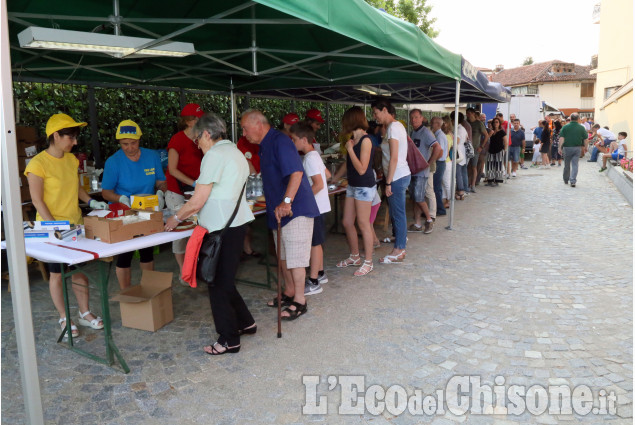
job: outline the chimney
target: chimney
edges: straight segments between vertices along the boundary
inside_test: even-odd
[[[505,67],[501,64],[497,65],[496,65],[494,72],[495,70],[496,73],[501,72],[504,68]]]

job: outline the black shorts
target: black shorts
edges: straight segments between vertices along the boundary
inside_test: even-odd
[[[60,263],[44,263],[46,268],[49,273],[61,273],[61,267]],[[70,270],[74,270],[77,268],[74,266],[69,266],[65,269]]]
[[[311,246],[317,246],[322,245],[325,241],[325,235],[326,231],[325,226],[325,219],[324,214],[322,214],[315,217],[314,216],[313,232]]]
[[[125,253],[119,254],[117,260],[116,267],[121,268],[130,268],[133,255],[134,251]],[[140,262],[144,263],[153,262],[153,255],[154,247],[148,247],[139,250],[140,254]]]

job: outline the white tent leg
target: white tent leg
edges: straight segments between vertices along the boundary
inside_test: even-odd
[[[456,80],[455,107],[455,113],[453,137],[453,147],[451,179],[450,194],[449,224],[445,229],[452,230],[454,218],[455,192],[456,181],[457,151],[457,134],[459,110],[460,86],[460,80]]]
[[[27,424],[44,424],[36,355],[27,267],[22,225],[22,213],[20,205],[19,175],[17,163],[17,154],[13,100],[11,70],[6,2],[2,2],[0,9],[0,61],[2,80],[0,86],[2,118],[1,122],[2,188],[4,227],[6,237],[8,262],[10,272],[11,292],[21,379]]]

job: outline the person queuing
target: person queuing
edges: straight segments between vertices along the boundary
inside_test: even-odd
[[[562,124],[560,120],[554,121],[554,129],[551,142],[551,166],[555,166],[555,162],[558,161],[558,166],[562,166],[562,156],[559,154],[558,149],[559,144],[560,132],[562,128]]]
[[[507,136],[505,131],[501,127],[500,119],[497,117],[492,120],[492,130],[493,132],[489,140],[488,154],[486,164],[486,175],[487,185],[492,186],[498,186],[498,183],[503,181],[505,173],[505,151],[507,144]]]
[[[436,116],[431,118],[431,129],[434,134],[437,141],[443,150],[442,156],[436,160],[436,163],[432,165],[435,169],[433,172],[433,184],[436,202],[436,216],[443,216],[447,214],[443,200],[443,182],[446,166],[446,161],[449,151],[448,141],[443,129],[443,121],[441,117]]]
[[[307,178],[303,178],[304,173],[301,159],[292,141],[280,131],[273,129],[261,111],[250,109],[242,113],[241,124],[243,134],[251,143],[260,144],[261,169],[266,205],[268,227],[274,231],[274,241],[277,241],[277,224],[281,224],[281,238],[280,257],[285,283],[284,293],[281,301],[285,308],[282,313],[283,320],[293,320],[308,312],[306,299],[304,294],[306,274],[306,269],[310,264],[311,242],[313,234],[313,219],[320,214]],[[277,307],[277,296],[272,302],[267,304],[271,307]]]
[[[422,232],[429,235],[433,230],[433,220],[428,205],[425,200],[430,174],[430,170],[429,167],[411,176],[411,181],[409,187],[409,191],[410,197],[413,202],[414,222],[408,229],[409,232]],[[443,155],[443,149],[437,141],[433,133],[424,125],[422,111],[419,109],[414,109],[410,111],[410,120],[413,129],[410,136],[414,143],[428,163],[436,163],[437,159]],[[421,225],[422,213],[426,220],[425,225]]]
[[[478,177],[482,173],[485,159],[487,152],[484,148],[485,148],[489,140],[489,134],[484,123],[478,119],[479,116],[473,108],[468,108],[466,111],[467,121],[471,129],[471,142],[473,146],[475,154],[468,166],[468,170],[470,185],[469,191],[474,193],[476,192],[475,187]]]
[[[166,190],[166,179],[161,164],[159,155],[153,150],[140,147],[140,141],[142,134],[140,127],[133,120],[124,120],[117,126],[116,137],[121,147],[117,152],[106,160],[102,182],[102,195],[105,200],[115,203],[119,202],[129,207],[131,206],[130,196],[137,194],[147,194],[154,193],[158,190]],[[116,273],[121,290],[131,286],[131,273],[130,269],[133,252],[121,253],[117,258]],[[147,247],[139,250],[140,256],[140,266],[142,270],[154,270],[153,247]]]
[[[303,154],[302,161],[304,172],[311,186],[320,214],[314,218],[313,231],[311,245],[310,274],[305,283],[305,295],[317,294],[322,292],[321,282],[327,283],[328,279],[324,273],[323,258],[323,246],[326,236],[325,216],[331,209],[328,192],[327,179],[330,175],[326,168],[322,159],[311,143],[314,137],[314,133],[311,126],[303,122],[298,122],[290,127],[291,138],[298,152]]]
[[[305,121],[312,127],[314,132],[317,133],[317,132],[325,122],[320,111],[317,109],[309,109],[306,113],[305,117]],[[321,155],[322,153],[320,145],[314,138],[312,143],[316,151]]]
[[[457,136],[457,144],[458,148],[457,153],[456,179],[457,185],[457,192],[455,198],[458,200],[463,200],[469,186],[468,182],[467,165],[467,161],[465,149],[465,143],[468,143],[467,138],[467,132],[462,124],[465,119],[463,114],[459,112],[458,121],[459,124],[456,130]],[[454,121],[454,113],[452,113],[450,118]]]
[[[376,195],[376,183],[371,162],[373,148],[372,139],[367,135],[368,123],[363,110],[358,105],[346,110],[342,118],[342,132],[352,134],[346,145],[347,152],[346,165],[348,183],[346,194],[342,223],[345,231],[350,254],[348,258],[337,263],[340,268],[352,266],[360,267],[354,272],[354,276],[363,276],[373,271],[373,234],[370,220],[372,203]],[[362,264],[360,255],[357,230],[355,226],[356,221],[361,233],[364,246],[364,260]]]
[[[90,198],[79,181],[78,170],[79,160],[70,152],[77,143],[77,138],[80,132],[80,128],[86,126],[87,122],[77,122],[67,114],[55,114],[50,117],[46,125],[46,134],[49,144],[47,149],[34,156],[28,163],[24,172],[29,184],[29,190],[33,204],[36,209],[36,220],[41,221],[67,220],[72,224],[82,224],[82,216],[78,200],[87,201],[92,209],[108,209],[107,204]],[[72,287],[79,306],[79,324],[96,329],[103,329],[103,321],[89,310],[89,293],[87,276],[81,273],[75,273],[71,278],[73,283]],[[62,330],[67,329],[66,316],[60,265],[52,263],[46,265],[49,272],[49,289],[53,303],[60,317],[58,322]],[[78,337],[80,332],[71,320],[70,328],[72,337]]]
[[[448,149],[447,156],[445,160],[445,169],[442,180],[442,193],[444,208],[447,209],[450,207],[451,190],[452,164],[452,153],[454,138],[454,131],[453,124],[449,115],[444,115],[442,118],[443,122],[442,126],[442,130],[446,138],[448,145]]]
[[[551,137],[552,137],[550,125],[548,121],[544,120],[542,124],[543,128],[540,138],[541,142],[541,146],[540,151],[542,158],[542,168],[549,169],[549,154],[551,147]]]
[[[167,147],[168,153],[168,167],[166,175],[167,189],[165,196],[166,208],[176,212],[185,202],[185,192],[193,191],[200,172],[200,166],[203,155],[196,142],[196,136],[193,129],[198,120],[204,113],[199,105],[190,103],[182,109],[177,127],[180,131],[171,137]],[[185,238],[172,242],[172,251],[179,267],[179,277],[181,274],[188,238]],[[189,286],[186,282],[179,278],[182,285]]]
[[[388,200],[390,217],[395,235],[394,247],[390,254],[379,259],[380,264],[402,263],[406,255],[407,231],[407,223],[405,207],[406,200],[405,196],[406,190],[410,183],[411,175],[406,159],[407,153],[407,135],[406,130],[402,124],[395,120],[395,108],[390,102],[384,99],[377,99],[371,105],[375,120],[386,128],[386,134],[381,146],[382,152],[382,166],[386,183],[385,193]]]
[[[520,120],[514,118],[512,122],[513,127],[509,134],[510,143],[509,148],[509,161],[512,165],[511,170],[511,177],[514,178],[517,176],[517,171],[519,166],[521,155],[524,156],[524,150],[525,134],[523,130],[520,126]]]
[[[235,277],[240,260],[242,245],[248,222],[254,221],[254,217],[246,201],[246,194],[242,191],[250,171],[247,162],[234,144],[226,138],[226,122],[211,112],[200,117],[193,129],[200,148],[204,154],[193,196],[176,214],[168,219],[165,225],[167,231],[174,230],[178,224],[194,214],[198,214],[198,223],[208,232],[218,232],[229,226],[223,237],[214,281],[208,285],[209,300],[216,331],[219,335],[217,341],[203,348],[209,355],[220,355],[239,352],[241,334],[256,334],[257,328],[255,321],[235,285]],[[236,207],[239,202],[237,213],[232,222],[228,223]]]
[[[300,121],[299,117],[297,114],[293,113],[288,113],[283,117],[282,122],[282,127],[280,131],[285,134],[291,138],[291,134],[290,129],[294,124]],[[319,129],[319,124],[318,127]],[[314,132],[316,131],[315,129]]]

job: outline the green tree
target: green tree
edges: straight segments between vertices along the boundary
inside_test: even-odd
[[[525,66],[530,65],[534,63],[533,58],[530,56],[529,56],[525,58],[522,65]]]
[[[418,26],[429,38],[436,38],[440,32],[432,27],[437,18],[431,18],[430,13],[433,7],[426,4],[427,0],[364,0],[377,9],[383,9],[388,13]]]

